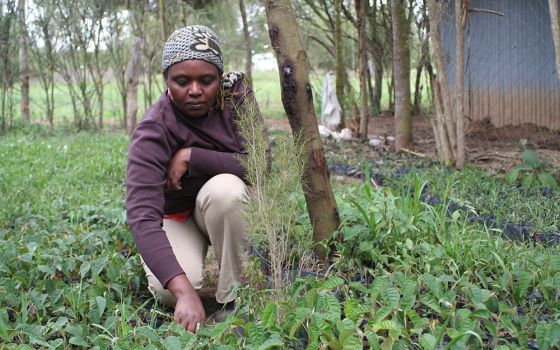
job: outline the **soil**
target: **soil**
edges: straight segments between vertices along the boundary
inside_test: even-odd
[[[506,172],[514,166],[520,163],[520,153],[525,149],[535,149],[540,159],[548,163],[557,172],[560,168],[560,129],[552,130],[532,124],[510,125],[497,128],[491,124],[489,119],[473,122],[468,125],[466,138],[468,163],[485,168],[493,172]],[[411,151],[428,159],[436,160],[435,140],[429,117],[418,115],[413,117],[414,144]],[[394,136],[394,119],[392,115],[386,113],[369,121],[368,134],[370,139],[374,137]],[[266,123],[272,131],[277,130],[290,131],[287,119],[267,119]],[[385,150],[393,151],[392,144],[381,145]],[[372,154],[370,160],[380,157]],[[355,141],[349,144],[353,144],[357,146]],[[325,152],[329,151],[328,145]]]

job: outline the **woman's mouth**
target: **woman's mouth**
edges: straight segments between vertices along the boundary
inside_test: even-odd
[[[191,110],[199,110],[204,109],[206,108],[206,104],[202,102],[187,102],[186,105],[187,108]]]

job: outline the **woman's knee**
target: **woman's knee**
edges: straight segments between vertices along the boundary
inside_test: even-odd
[[[249,196],[248,186],[237,176],[230,174],[219,174],[210,179],[206,183],[201,189],[197,198],[197,204],[203,208],[209,205],[223,207],[225,211],[238,206],[243,202],[248,200]]]

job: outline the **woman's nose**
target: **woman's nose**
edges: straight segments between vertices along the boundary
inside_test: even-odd
[[[202,89],[199,83],[194,82],[190,85],[189,90],[189,95],[194,96],[198,96],[202,94]]]

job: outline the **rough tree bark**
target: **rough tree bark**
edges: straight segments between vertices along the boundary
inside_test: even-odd
[[[556,57],[556,66],[557,76],[560,81],[560,12],[558,2],[558,0],[549,0],[549,7],[551,19],[551,24],[554,43],[555,47]]]
[[[404,148],[411,148],[413,140],[410,98],[410,55],[408,39],[409,33],[409,27],[405,12],[406,10],[403,0],[391,0],[393,32],[393,54],[394,68],[395,90],[395,114],[396,152],[400,152]]]
[[[368,75],[367,70],[366,36],[365,27],[365,0],[355,0],[356,17],[357,17],[359,56],[359,73],[360,95],[360,99],[359,116],[360,120],[359,129],[359,135],[362,140],[366,140],[368,136],[368,114],[367,107],[368,109],[367,92],[366,79]]]
[[[21,99],[20,103],[21,115],[25,122],[30,122],[29,97],[29,78],[30,80],[27,47],[27,29],[25,17],[25,0],[18,0],[19,37],[19,69],[21,89]]]
[[[244,0],[239,0],[239,6],[243,24],[243,28],[245,44],[245,51],[246,55],[245,64],[245,73],[252,87],[252,49],[251,38],[248,24],[246,11],[245,7]]]
[[[328,237],[341,224],[333,193],[331,188],[321,139],[318,130],[317,118],[314,111],[312,94],[307,67],[307,55],[302,45],[290,0],[266,0],[265,6],[270,38],[277,57],[281,86],[282,101],[293,133],[295,137],[303,137],[306,149],[306,161],[303,182],[304,193],[313,228],[313,239],[318,242]],[[322,261],[325,257],[325,251],[318,247],[316,253]]]
[[[137,124],[137,110],[138,112],[137,94],[139,77],[142,66],[143,48],[143,40],[139,37],[134,37],[133,39],[131,51],[131,60],[127,72],[127,96],[126,100],[127,104],[126,109],[127,113],[126,118],[126,123],[127,131],[130,135],[132,133]]]
[[[464,35],[467,18],[467,8],[468,0],[455,0],[455,17],[456,39],[456,58],[455,81],[455,112],[457,139],[457,149],[455,166],[460,169],[464,167],[466,155],[465,146],[464,117],[465,108],[464,107]]]
[[[430,31],[429,33],[432,45],[432,54],[437,70],[437,78],[432,81],[434,92],[435,118],[433,125],[437,145],[439,145],[438,152],[441,161],[450,164],[455,161],[454,150],[456,146],[455,130],[455,126],[452,121],[453,110],[452,107],[452,101],[447,77],[445,57],[441,42],[440,31],[440,24],[442,15],[444,11],[441,3],[438,3],[434,0],[427,0],[428,6],[430,25]]]
[[[346,104],[344,102],[344,86],[345,74],[344,59],[342,36],[342,22],[341,18],[342,6],[342,0],[334,0],[335,4],[335,27],[334,29],[335,33],[334,37],[335,45],[336,69],[336,79],[335,86],[337,98],[341,107],[342,106],[340,123],[339,128],[345,128],[345,113],[344,108]]]

